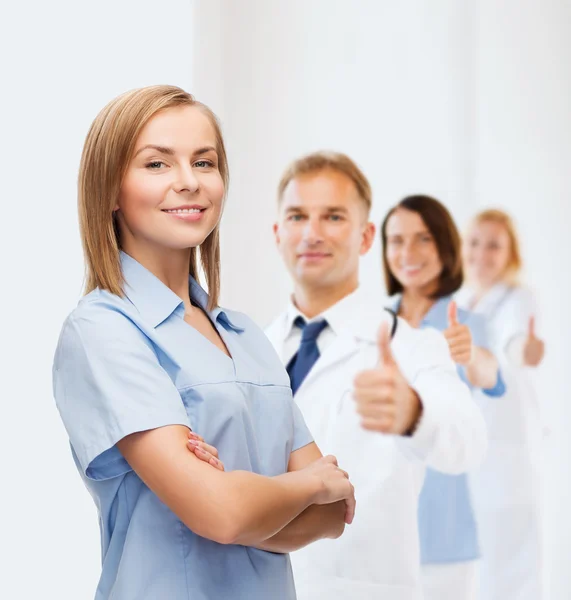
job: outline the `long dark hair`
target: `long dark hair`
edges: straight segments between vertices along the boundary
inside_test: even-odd
[[[390,210],[383,221],[380,232],[382,245],[382,256],[384,275],[387,293],[392,295],[403,291],[403,287],[391,272],[387,259],[387,238],[386,229],[389,218],[398,210],[402,209],[417,213],[421,218],[434,239],[442,266],[442,271],[439,277],[439,285],[432,298],[444,297],[454,293],[460,288],[463,282],[463,271],[461,253],[461,240],[460,235],[451,215],[444,205],[434,198],[424,195],[413,195],[405,198]]]

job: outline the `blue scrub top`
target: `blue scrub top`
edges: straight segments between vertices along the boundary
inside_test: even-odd
[[[419,499],[418,521],[419,527],[421,564],[447,563],[462,562],[479,558],[480,554],[476,524],[469,494],[467,474],[449,475],[427,468],[426,475]],[[458,321],[470,328],[474,345],[489,350],[486,328],[486,321],[484,316],[458,308]],[[431,327],[442,332],[448,328],[448,306],[453,297],[444,297],[435,302],[421,323],[420,328]],[[483,390],[488,396],[502,396],[506,390],[500,372],[496,384],[492,389]],[[473,388],[466,378],[464,367],[458,365],[458,373],[471,389]],[[391,308],[397,313],[399,309],[401,297],[397,296],[393,300]]]
[[[313,440],[292,397],[289,380],[283,365],[262,331],[247,316],[219,308],[207,311],[208,294],[190,277],[191,299],[206,311],[230,351],[231,359],[184,321],[184,307],[180,298],[135,260],[124,253],[120,255],[125,282],[123,298],[98,289],[85,296],[63,325],[53,367],[54,397],[70,439],[74,461],[98,509],[102,548],[102,571],[95,600],[210,600],[239,599],[250,600],[295,600],[295,592],[289,556],[237,545],[221,545],[192,533],[147,487],[120,454],[115,444],[128,434],[173,424],[186,425],[216,446],[227,471],[240,469],[271,477],[286,472],[291,453]]]

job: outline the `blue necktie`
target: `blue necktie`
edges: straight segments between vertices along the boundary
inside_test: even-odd
[[[289,375],[293,394],[295,394],[309,372],[318,359],[320,355],[317,343],[317,339],[320,334],[327,325],[327,320],[322,320],[307,324],[302,317],[298,316],[293,324],[302,329],[302,338],[298,351],[287,366],[287,371]]]

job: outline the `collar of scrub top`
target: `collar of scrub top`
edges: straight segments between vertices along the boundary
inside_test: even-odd
[[[122,250],[120,254],[122,272],[125,280],[124,291],[128,299],[155,329],[172,314],[177,311],[183,316],[184,312],[184,304],[181,298],[177,295],[154,275],[137,261]],[[193,302],[200,306],[213,322],[217,321],[240,334],[245,330],[239,323],[239,315],[233,314],[232,321],[226,311],[218,306],[212,310],[207,309],[209,297],[205,290],[189,275],[190,296]]]
[[[319,315],[309,320],[295,305],[291,296],[286,314],[285,332],[284,339],[289,336],[294,326],[295,319],[299,316],[308,322],[325,319],[337,337],[344,335],[361,340],[373,343],[377,343],[378,328],[382,319],[386,318],[392,326],[393,322],[392,316],[385,311],[379,311],[379,305],[368,298],[366,292],[359,287],[354,291]]]
[[[448,305],[452,299],[451,295],[436,300],[424,317],[421,324],[425,326],[431,326],[435,323],[439,325],[448,322]],[[401,293],[389,298],[387,305],[398,315],[400,308],[402,297]],[[463,321],[463,311],[459,310],[459,320]]]

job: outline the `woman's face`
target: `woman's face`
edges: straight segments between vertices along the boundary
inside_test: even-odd
[[[503,224],[491,221],[484,221],[473,226],[464,240],[463,247],[463,256],[467,277],[479,285],[488,287],[502,280],[506,272],[510,260],[511,248],[510,238]]]
[[[413,291],[427,295],[433,292],[442,271],[442,266],[435,241],[428,228],[418,213],[399,207],[388,219],[386,227],[386,256],[389,268],[392,274],[402,286],[405,291]]]
[[[115,208],[120,229],[122,246],[128,253],[145,249],[168,249],[179,250],[199,246],[217,225],[221,215],[224,193],[224,185],[219,169],[215,130],[209,119],[196,107],[182,106],[164,110],[156,114],[143,129],[137,141],[121,187],[119,201]]]

